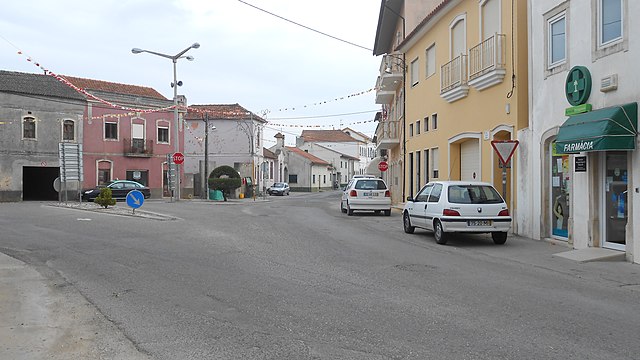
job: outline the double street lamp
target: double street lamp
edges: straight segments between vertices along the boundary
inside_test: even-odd
[[[180,152],[179,141],[179,130],[180,128],[179,123],[178,104],[177,87],[182,85],[181,81],[177,82],[177,72],[176,68],[177,60],[181,58],[185,58],[191,62],[195,59],[191,56],[182,56],[188,51],[193,48],[196,49],[200,47],[200,44],[196,42],[180,52],[174,55],[169,55],[157,52],[135,48],[131,50],[133,54],[138,54],[144,52],[173,60],[173,81],[171,84],[174,90],[174,95],[173,99],[174,105],[175,141],[174,148],[174,152],[176,153]],[[180,169],[178,164],[176,164],[176,180],[174,196],[175,201],[179,201],[180,197],[180,190],[181,184]]]

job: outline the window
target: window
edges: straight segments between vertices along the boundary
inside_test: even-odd
[[[414,134],[414,126],[413,124],[409,124],[409,135],[411,138]]]
[[[416,201],[414,202],[427,202],[428,198],[428,197],[433,186],[433,184],[428,184],[430,185],[426,185],[416,196],[414,200]]]
[[[430,164],[429,159],[429,151],[428,149],[423,151],[423,156],[425,177],[424,182],[427,183],[428,183],[430,179],[429,172],[429,168]]]
[[[434,184],[433,188],[430,193],[428,200],[428,202],[432,202],[436,203],[439,202],[442,191],[443,185],[438,183]]]
[[[415,154],[415,158],[416,178],[416,185],[418,189],[420,188],[421,184],[421,153],[418,149]]]
[[[450,30],[451,44],[451,59],[455,58],[466,53],[466,41],[465,37],[466,31],[466,21],[465,16],[458,16],[454,21],[452,25]]]
[[[481,3],[481,15],[482,19],[481,23],[482,27],[482,40],[486,40],[490,38],[496,34],[500,33],[500,0],[485,0],[484,3]]]
[[[429,118],[428,116],[423,119],[424,128],[424,132],[428,132],[429,130]]]
[[[326,175],[323,175],[323,183],[326,184]]]
[[[109,169],[99,169],[98,172],[98,185],[106,185],[110,182],[111,176],[111,170]]]
[[[426,76],[427,78],[435,74],[436,70],[435,45],[434,43],[433,45],[426,49],[425,54]]]
[[[599,0],[599,32],[599,45],[603,46],[622,38],[622,0]]]
[[[418,84],[419,80],[419,59],[416,59],[411,62],[410,66],[411,76],[411,86],[414,86]]]
[[[157,142],[159,143],[163,143],[168,144],[169,142],[169,128],[167,127],[160,127],[160,125],[157,129]]]
[[[312,183],[314,184],[316,183],[316,176],[314,173],[312,176],[313,181],[312,179]]]
[[[36,139],[36,122],[35,118],[31,117],[24,117],[22,122],[23,126],[23,139]]]
[[[289,181],[287,182],[292,183],[294,184],[297,183],[297,175],[294,175],[290,174],[289,177]]]
[[[434,178],[438,178],[439,176],[439,169],[438,171],[439,163],[439,153],[438,148],[434,148],[432,149],[431,150],[431,157],[432,173],[432,177]]]
[[[432,130],[437,130],[438,126],[438,118],[437,114],[432,114],[431,119],[432,117],[432,127],[431,125]]]
[[[116,122],[105,122],[104,133],[104,138],[110,140],[117,140],[118,138],[118,123]]]
[[[419,119],[417,122],[416,120],[415,132],[416,130],[416,135],[419,135],[421,130],[420,121]]]
[[[544,33],[543,38],[545,42],[544,47],[544,73],[545,77],[551,76],[555,74],[560,74],[567,70],[569,61],[568,45],[570,40],[569,26],[570,22],[569,1],[565,1],[544,14]]]
[[[74,141],[75,139],[75,124],[73,120],[64,120],[63,123],[63,141]]]
[[[548,21],[548,47],[549,45],[548,54],[549,58],[548,60],[549,68],[553,67],[565,61],[566,55],[566,17],[564,12]]]

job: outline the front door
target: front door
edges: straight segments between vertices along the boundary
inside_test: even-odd
[[[627,152],[606,152],[603,157],[604,164],[602,164],[604,179],[601,180],[604,187],[603,193],[604,197],[603,201],[604,209],[602,209],[604,217],[602,233],[603,235],[603,247],[621,250],[625,250],[626,240],[626,227],[628,216],[628,183]]]

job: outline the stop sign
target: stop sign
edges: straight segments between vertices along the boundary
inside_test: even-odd
[[[177,164],[182,164],[184,161],[184,156],[182,153],[178,152],[174,153],[172,158],[174,163]]]
[[[388,170],[388,163],[385,161],[380,161],[378,165],[378,169],[383,172]]]

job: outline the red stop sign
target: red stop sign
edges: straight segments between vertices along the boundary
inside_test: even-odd
[[[388,170],[388,163],[385,161],[380,161],[378,165],[378,169],[383,172]]]
[[[183,153],[177,152],[173,154],[173,162],[176,164],[182,164],[184,161],[184,155],[182,154]]]

